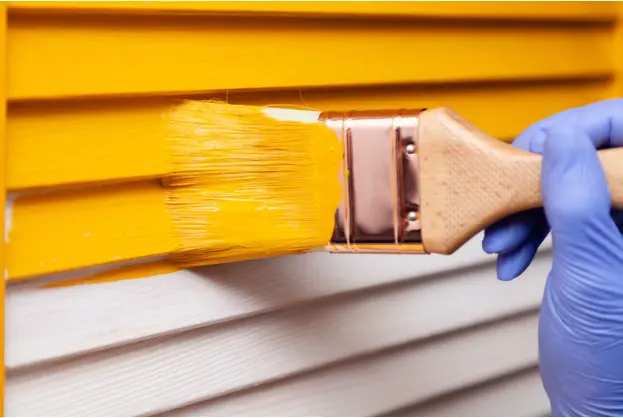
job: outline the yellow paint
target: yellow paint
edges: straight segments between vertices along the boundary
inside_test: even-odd
[[[7,127],[9,154],[7,180],[8,188],[13,191],[34,187],[47,187],[86,182],[115,181],[126,179],[161,177],[170,171],[163,146],[163,115],[169,111],[171,99],[161,98],[120,98],[109,100],[52,101],[10,104]],[[557,80],[522,83],[491,83],[475,85],[392,86],[363,88],[295,90],[276,92],[250,93],[228,93],[229,102],[262,105],[281,103],[306,106],[323,110],[412,108],[451,106],[493,136],[504,139],[512,139],[531,123],[563,109],[583,105],[609,96],[611,83],[608,79]],[[225,93],[208,96],[225,99]]]
[[[13,227],[9,235],[9,243],[6,247],[6,267],[8,271],[8,279],[19,279],[103,264],[171,253],[176,249],[176,240],[165,204],[164,190],[155,182],[133,184],[122,187],[101,187],[21,197],[15,200],[13,208]]]
[[[6,90],[7,76],[6,72],[7,12],[5,4],[0,4],[0,78],[0,207],[5,207],[6,191],[6,181],[5,177],[7,156],[6,151]],[[6,281],[2,280],[0,284],[0,416],[4,416],[5,394],[5,347],[6,343],[5,338],[5,303]],[[7,263],[4,245],[0,249],[0,270],[4,273]],[[5,219],[3,215],[0,218],[0,237],[4,237]]]
[[[7,247],[8,279],[13,280],[117,262],[170,254],[179,265],[192,266],[295,253],[323,246],[330,238],[340,197],[338,170],[342,152],[338,137],[323,124],[280,121],[264,115],[261,107],[237,106],[207,102],[191,101],[175,107],[168,119],[166,140],[173,173],[165,178],[166,190],[156,181],[28,195],[17,198],[13,204],[13,224]]]
[[[11,104],[9,111],[8,131],[10,157],[8,172],[8,188],[12,190],[90,182],[105,180],[110,181],[125,179],[155,178],[170,172],[164,152],[163,112],[167,109],[164,100],[153,99],[137,103],[133,100],[123,100],[112,102],[87,101],[67,102],[50,102],[30,104]]]
[[[436,2],[405,2],[385,1],[381,2],[353,1],[320,2],[312,1],[251,2],[247,1],[189,2],[185,1],[117,2],[38,2],[34,2],[8,2],[10,8],[16,12],[33,12],[92,13],[154,13],[163,14],[186,13],[217,13],[274,14],[325,16],[382,16],[444,18],[481,18],[528,19],[545,20],[550,19],[580,21],[612,21],[616,13],[612,2],[568,2],[563,8],[556,2]]]
[[[119,95],[176,94],[222,90],[344,86],[398,83],[442,83],[479,80],[485,81],[588,76],[612,74],[612,39],[610,26],[606,24],[540,25],[520,23],[475,24],[458,21],[433,22],[427,21],[415,22],[392,20],[342,20],[175,16],[124,16],[40,15],[18,14],[12,16],[9,25],[8,48],[9,78],[8,95],[11,100],[49,99]]]
[[[131,280],[159,275],[172,273],[180,270],[180,267],[168,261],[159,261],[155,262],[144,263],[116,268],[79,279],[54,283],[42,286],[44,288],[54,288],[81,285],[86,285],[108,283],[126,280]]]
[[[338,136],[321,122],[305,123],[275,119],[264,114],[262,107],[231,105],[210,102],[190,101],[175,109],[171,116],[168,137],[175,175],[167,178],[168,191],[167,200],[182,250],[174,255],[175,260],[185,266],[203,265],[296,253],[324,246],[332,236],[335,213],[341,200],[341,186],[338,175],[343,155],[343,149]]]

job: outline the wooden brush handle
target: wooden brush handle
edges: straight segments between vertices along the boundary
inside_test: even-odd
[[[450,254],[488,225],[513,213],[542,206],[541,187],[541,155],[519,149],[485,134],[459,115],[446,107],[423,112],[420,117],[419,128],[419,144],[422,240],[426,250],[432,253]],[[614,207],[623,207],[623,148],[598,151],[598,155],[606,173]]]

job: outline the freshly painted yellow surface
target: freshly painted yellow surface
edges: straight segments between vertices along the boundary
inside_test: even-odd
[[[143,178],[156,178],[170,171],[164,151],[164,126],[163,115],[170,105],[164,100],[153,98],[139,101],[123,99],[108,102],[94,101],[29,103],[25,104],[12,104],[9,111],[8,131],[10,159],[8,165],[7,183],[10,190],[55,186],[68,184]]]
[[[169,111],[171,99],[155,98],[130,99],[121,98],[109,100],[85,100],[65,102],[43,102],[11,104],[7,126],[9,154],[7,186],[12,191],[34,187],[49,187],[75,183],[158,177],[170,171],[163,147],[163,128],[162,115]],[[248,93],[229,93],[226,98],[232,103],[244,103],[260,105],[283,104],[310,107],[315,109],[344,111],[354,109],[416,108],[446,106],[454,108],[495,137],[505,140],[511,139],[532,123],[548,115],[567,108],[586,104],[594,100],[607,97],[610,92],[611,80],[590,78],[581,80],[471,85],[399,86]],[[204,96],[225,99],[225,93]]]
[[[177,244],[165,203],[164,191],[157,182],[142,182],[120,188],[112,186],[19,197],[13,203],[12,229],[9,234],[9,242],[6,248],[6,267],[9,280],[25,278],[80,268],[169,253],[175,250]]]
[[[171,255],[176,263],[185,267],[296,253],[320,247],[328,242],[333,231],[335,212],[340,202],[341,188],[338,174],[343,151],[338,137],[325,124],[278,120],[265,115],[262,107],[233,105],[200,101],[190,101],[175,107],[167,115],[166,150],[171,159],[172,173],[163,180],[165,187],[155,180],[121,185],[95,186],[62,192],[54,191],[17,197],[13,203],[12,226],[6,247],[8,279],[20,279],[82,268],[155,256]]]
[[[165,214],[162,191],[154,180],[130,183],[135,180],[164,178],[173,170],[166,152],[164,116],[171,108],[171,101],[183,98],[221,98],[233,103],[298,105],[324,110],[451,106],[497,138],[510,140],[529,124],[559,110],[599,100],[620,92],[614,31],[616,3],[578,2],[564,4],[541,2],[381,2],[56,2],[10,3],[8,42],[9,110],[7,124],[7,187],[25,194],[14,203],[12,240],[7,252],[10,279],[157,254],[178,250]],[[118,236],[131,224],[142,238],[132,241]],[[85,239],[85,228],[100,231],[101,243]],[[49,188],[44,195],[28,196],[31,188]],[[86,189],[61,192],[61,188],[78,183]],[[115,183],[103,189],[93,183]]]
[[[188,2],[184,1],[116,2],[38,2],[8,2],[10,8],[16,12],[30,12],[53,11],[65,13],[156,13],[160,14],[183,13],[235,13],[254,14],[259,13],[324,16],[338,15],[359,16],[384,16],[462,18],[493,18],[546,20],[550,19],[584,21],[608,21],[614,19],[616,11],[612,2],[568,2],[563,8],[558,2],[508,2],[497,1],[453,2],[397,2],[393,1],[373,2],[338,1],[332,2],[300,1],[255,2],[245,1],[222,1]]]
[[[611,74],[613,39],[609,25],[558,25],[553,28],[530,24],[468,24],[377,20],[369,21],[226,18],[187,16],[134,16],[118,17],[18,15],[11,17],[8,36],[9,98],[14,100],[63,98],[85,96],[174,94],[223,90],[371,85],[397,83],[443,83],[465,81],[486,81],[570,77]]]

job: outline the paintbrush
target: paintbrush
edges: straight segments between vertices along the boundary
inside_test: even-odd
[[[20,196],[7,213],[6,278],[17,279],[135,260],[168,259],[181,268],[316,251],[352,253],[451,254],[490,223],[513,213],[541,206],[540,180],[541,156],[512,147],[487,135],[449,109],[349,112],[324,112],[235,105],[206,101],[188,101],[174,107],[166,118],[165,157],[171,172],[157,180],[120,185],[112,184]],[[623,156],[623,150],[613,149],[598,151],[608,178],[615,207],[623,205],[623,170],[616,164]]]

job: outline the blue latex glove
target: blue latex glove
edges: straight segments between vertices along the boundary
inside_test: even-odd
[[[533,258],[537,248],[551,229],[553,242],[553,264],[546,283],[539,326],[539,351],[541,376],[555,416],[623,416],[623,238],[616,222],[618,215],[611,212],[610,193],[602,167],[597,156],[596,148],[623,146],[623,100],[616,99],[566,111],[539,122],[525,131],[513,144],[519,147],[543,154],[542,191],[545,210],[534,210],[510,217],[487,229],[483,243],[485,251],[498,254],[498,277],[503,280],[510,280],[523,272]]]

